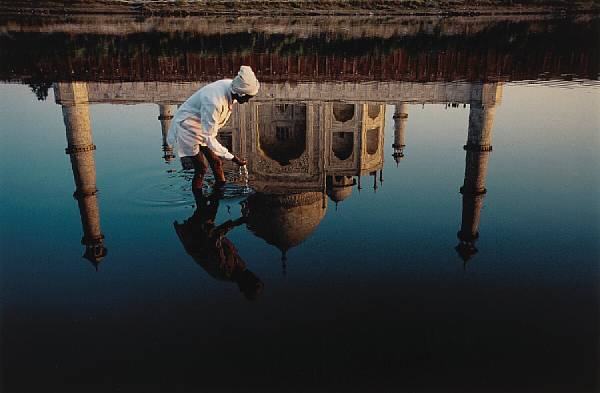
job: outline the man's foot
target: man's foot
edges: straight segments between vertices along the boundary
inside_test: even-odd
[[[222,180],[216,180],[214,183],[213,188],[216,189],[221,189],[226,185],[226,181]]]

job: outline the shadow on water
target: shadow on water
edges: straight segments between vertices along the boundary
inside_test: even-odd
[[[254,300],[263,292],[263,284],[257,276],[246,268],[246,264],[239,254],[233,243],[226,237],[227,233],[236,227],[244,224],[248,218],[243,216],[217,225],[216,218],[221,198],[224,196],[221,190],[214,190],[208,195],[204,195],[202,190],[194,190],[196,206],[194,214],[182,223],[174,222],[174,228],[187,253],[212,277],[221,281],[228,281],[236,283],[241,291],[248,300]]]

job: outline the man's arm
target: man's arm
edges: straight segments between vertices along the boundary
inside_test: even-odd
[[[229,220],[215,228],[214,231],[215,234],[224,236],[225,235],[231,230],[236,227],[246,223],[247,222],[247,218],[245,217],[241,217],[233,221]]]
[[[179,125],[174,121],[172,121],[168,131],[167,138],[167,143],[169,146],[173,146],[176,142],[177,130]]]
[[[220,113],[219,109],[214,103],[207,101],[202,103],[201,115],[202,131],[207,143],[207,147],[213,151],[217,156],[231,161],[235,157],[228,150],[228,149],[220,144],[216,137],[219,128],[218,123]]]

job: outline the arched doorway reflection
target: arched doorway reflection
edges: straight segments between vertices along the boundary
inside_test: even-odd
[[[366,149],[368,154],[371,155],[375,154],[378,150],[379,146],[379,139],[380,129],[381,128],[378,127],[367,130],[366,135],[367,133],[367,142]]]
[[[282,166],[289,165],[292,160],[300,158],[306,149],[306,105],[302,104],[264,104],[259,106],[259,127],[258,129],[260,150],[264,156],[277,162]]]
[[[334,154],[338,159],[343,161],[349,158],[352,154],[354,147],[354,132],[333,132],[332,139],[332,150]]]
[[[354,117],[355,109],[355,104],[333,103],[333,114],[336,121],[341,122],[346,122],[350,120]]]
[[[380,115],[381,109],[381,105],[369,104],[368,107],[368,117],[374,120]]]

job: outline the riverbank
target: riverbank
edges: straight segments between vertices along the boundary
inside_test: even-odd
[[[549,17],[517,16],[513,18],[493,17],[238,17],[215,16],[136,18],[132,16],[75,15],[67,17],[0,18],[0,59],[0,80],[27,82],[37,92],[57,81],[152,82],[177,82],[213,80],[234,75],[242,64],[251,65],[261,81],[295,83],[305,81],[365,82],[370,81],[439,82],[456,81],[516,81],[538,79],[598,79],[598,37],[600,18],[589,14],[572,17]]]
[[[110,0],[100,1],[96,0],[48,1],[16,0],[12,1],[0,1],[0,15],[51,15],[94,14],[153,15],[286,15],[434,15],[442,16],[453,15],[481,16],[488,15],[505,15],[593,13],[600,13],[600,0],[475,0],[321,0],[299,0],[295,1],[285,0],[197,0]]]

